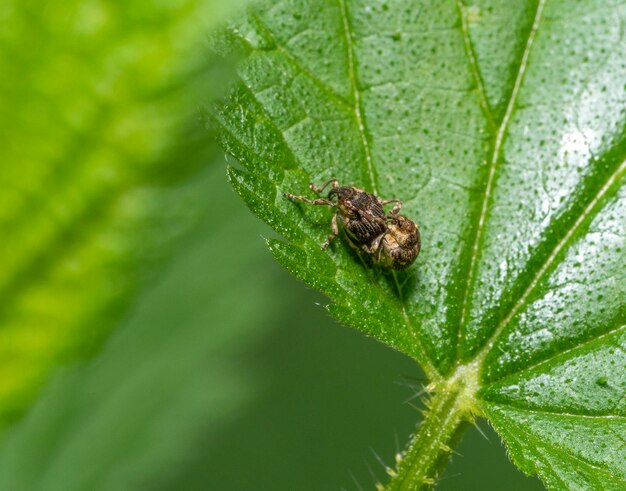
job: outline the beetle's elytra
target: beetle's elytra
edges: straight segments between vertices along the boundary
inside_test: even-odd
[[[347,239],[350,245],[357,250],[366,253],[376,264],[397,270],[403,270],[412,264],[420,252],[421,244],[419,229],[413,221],[399,213],[403,203],[396,199],[382,200],[377,196],[354,186],[340,186],[337,179],[331,179],[318,188],[311,182],[309,188],[319,195],[331,184],[331,188],[325,198],[311,199],[287,193],[286,197],[293,201],[299,201],[315,205],[325,205],[337,209],[331,221],[331,233],[322,246],[325,250],[339,233],[338,218],[340,219]],[[385,212],[383,206],[390,203],[395,204],[391,211]]]

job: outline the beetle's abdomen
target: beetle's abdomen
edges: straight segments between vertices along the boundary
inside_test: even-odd
[[[398,270],[404,269],[414,262],[420,251],[421,245],[421,240],[419,230],[415,224],[409,219],[401,215],[396,215],[389,225],[387,233],[383,239],[381,254],[379,261],[382,265]]]

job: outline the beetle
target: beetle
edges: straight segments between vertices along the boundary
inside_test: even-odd
[[[378,265],[398,270],[404,270],[416,260],[421,248],[421,239],[418,226],[407,217],[399,214],[403,203],[396,199],[383,200],[377,196],[355,186],[340,186],[338,179],[331,179],[318,188],[311,182],[309,188],[317,194],[322,194],[327,187],[331,186],[326,198],[308,199],[307,197],[284,193],[289,200],[303,202],[314,205],[324,205],[336,209],[331,221],[331,233],[321,248],[326,249],[339,233],[338,219],[340,220],[347,240],[354,249],[365,253]],[[394,203],[393,210],[385,212],[384,205]]]

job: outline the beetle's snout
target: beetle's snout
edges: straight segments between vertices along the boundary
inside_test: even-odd
[[[336,197],[338,200],[339,198],[339,189],[342,189],[340,188],[331,188],[329,192],[328,193],[328,199],[333,199],[331,198]]]

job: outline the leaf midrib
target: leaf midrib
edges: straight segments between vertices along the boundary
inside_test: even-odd
[[[461,362],[459,354],[462,334],[467,321],[469,298],[476,280],[476,273],[485,224],[489,209],[489,202],[494,186],[494,180],[507,130],[523,80],[533,44],[537,34],[547,0],[539,0],[534,19],[520,63],[514,86],[509,99],[505,113],[496,136],[490,162],[489,174],[483,197],[481,212],[477,225],[472,248],[471,261],[465,289],[460,320],[457,333],[457,349],[456,353],[457,367]],[[626,171],[626,159],[607,179],[600,189],[550,251],[516,301],[473,357],[465,363],[469,364],[478,360],[479,371],[487,355],[491,350],[495,342],[524,305],[561,253],[569,245],[575,234],[588,220],[594,217],[600,208],[599,204],[612,189],[613,185],[619,182]],[[479,94],[485,92],[473,52],[467,52],[467,56],[479,88]],[[468,36],[466,43],[467,50],[471,50],[471,43]],[[462,16],[460,0],[456,1]],[[464,26],[463,28],[464,37],[468,35]],[[543,359],[533,365],[537,365],[547,360]],[[527,370],[523,368],[516,371],[517,373]],[[571,347],[576,349],[581,343]],[[490,381],[498,381],[501,377]]]
[[[529,56],[538,30],[546,0],[539,0],[534,18],[520,62],[515,80],[503,118],[498,127],[491,155],[487,181],[484,189],[480,214],[475,228],[475,233],[472,241],[469,270],[465,276],[467,280],[463,291],[463,298],[459,322],[457,330],[457,341],[455,355],[457,366],[460,362],[459,354],[462,334],[467,321],[468,309],[470,294],[474,287],[480,249],[482,245],[484,229],[489,208],[489,203],[493,190],[495,174],[501,155],[502,147],[508,127],[526,71]],[[482,87],[481,91],[484,92],[481,79],[477,76],[477,83]],[[476,59],[470,56],[469,63],[476,63]],[[477,65],[473,71],[477,74],[480,73]],[[488,342],[483,345],[489,346]]]

